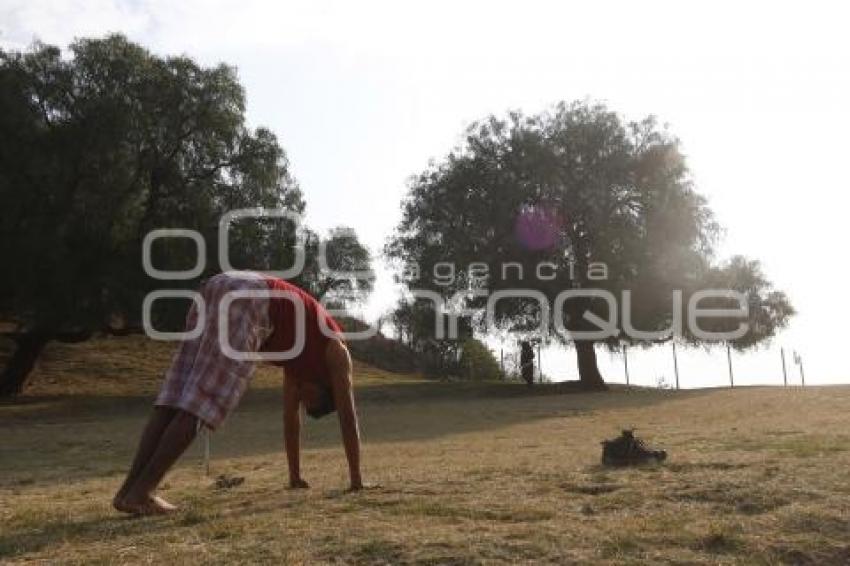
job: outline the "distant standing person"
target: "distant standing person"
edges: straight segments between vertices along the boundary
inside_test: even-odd
[[[534,351],[531,343],[523,340],[520,344],[520,360],[521,376],[530,388],[533,385],[534,379]]]
[[[177,508],[154,493],[166,473],[191,444],[201,425],[214,431],[235,407],[247,387],[256,364],[228,356],[221,341],[228,339],[230,347],[237,352],[260,352],[279,353],[293,350],[299,330],[303,336],[303,347],[298,355],[287,361],[271,362],[284,368],[284,440],[289,470],[289,485],[293,488],[309,487],[300,474],[300,405],[315,419],[337,410],[350,474],[350,489],[362,489],[359,429],[353,394],[351,357],[341,337],[341,327],[317,300],[301,289],[283,280],[254,272],[235,271],[219,274],[209,279],[200,289],[204,302],[203,328],[199,336],[182,343],[168,371],[126,479],[114,497],[113,506],[119,511],[141,515],[167,513]],[[227,334],[219,338],[220,325],[219,306],[225,294],[233,291],[253,291],[257,296],[234,299],[227,313]],[[187,331],[195,328],[200,314],[195,303],[187,316]]]

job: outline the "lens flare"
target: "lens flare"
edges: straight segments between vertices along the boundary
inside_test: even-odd
[[[523,210],[518,214],[515,225],[515,236],[517,240],[524,248],[537,251],[553,248],[558,244],[563,224],[562,218],[556,211],[544,206],[533,206]]]

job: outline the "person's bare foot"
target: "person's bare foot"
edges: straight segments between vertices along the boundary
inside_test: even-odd
[[[165,513],[172,513],[178,510],[178,506],[172,504],[168,502],[162,498],[156,495],[152,495],[151,500]]]
[[[171,514],[179,509],[174,505],[157,496],[148,496],[145,500],[139,501],[134,501],[130,498],[126,498],[119,500],[116,498],[113,502],[113,506],[119,511],[138,516]]]

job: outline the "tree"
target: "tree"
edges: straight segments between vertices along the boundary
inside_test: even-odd
[[[774,290],[763,273],[760,262],[737,255],[720,265],[710,267],[703,277],[703,285],[707,288],[736,290],[747,297],[749,311],[747,322],[750,330],[738,338],[725,341],[736,350],[743,351],[755,347],[773,337],[776,333],[795,312],[784,293]],[[733,319],[722,317],[708,319],[700,323],[700,329],[712,332],[733,332],[739,322]],[[718,309],[735,308],[737,305],[733,299],[716,297],[700,302],[701,309],[709,307]],[[682,337],[683,341],[695,345],[704,344],[699,338],[686,330]],[[776,322],[783,321],[783,325]]]
[[[492,116],[469,127],[464,144],[412,180],[399,227],[387,246],[388,256],[415,267],[404,280],[411,289],[435,289],[444,297],[467,293],[464,307],[481,310],[490,292],[521,288],[542,293],[551,307],[561,291],[595,289],[611,292],[619,300],[625,290],[631,293],[631,324],[644,331],[667,329],[672,317],[673,291],[681,291],[686,302],[698,290],[720,282],[730,270],[712,264],[719,228],[704,198],[695,191],[679,143],[651,117],[629,124],[602,104],[560,103],[550,111],[533,117],[513,112],[504,120]],[[543,310],[537,301],[518,298],[497,301],[494,315],[497,328],[524,333],[523,339],[554,340],[575,345],[581,383],[589,388],[605,388],[593,347],[599,340],[573,338],[574,334],[598,329],[587,317],[609,315],[606,301],[580,295],[563,302],[564,328],[552,325],[530,333],[542,323]],[[785,294],[775,291],[750,260],[735,260],[733,271],[750,304],[751,327],[746,339],[736,340],[736,347],[745,348],[760,343],[786,324],[793,311]],[[601,341],[610,348],[618,348],[621,339],[644,346],[670,338],[637,338],[619,335]],[[438,281],[431,275],[439,262],[451,262],[458,267],[455,279]],[[698,338],[685,334],[680,338],[699,344]],[[617,330],[623,333],[623,317],[617,317]]]
[[[469,338],[463,341],[461,348],[461,354],[459,363],[461,376],[470,380],[493,380],[502,379],[504,375],[499,365],[498,361],[488,347],[482,342],[474,338]]]
[[[248,129],[244,117],[244,93],[233,68],[223,65],[205,69],[186,57],[159,57],[117,34],[103,39],[81,39],[70,46],[71,57],[63,57],[58,47],[36,44],[24,53],[0,52],[0,236],[0,321],[13,323],[9,335],[17,345],[0,376],[0,396],[19,393],[38,355],[50,340],[85,340],[95,332],[124,330],[139,321],[141,298],[158,284],[144,274],[140,260],[143,238],[152,228],[193,228],[205,237],[211,259],[217,257],[216,236],[220,215],[232,209],[258,206],[302,212],[304,204],[299,188],[289,172],[286,155],[269,129]],[[292,256],[294,230],[265,222],[251,222],[233,228],[231,241],[235,264],[258,256]],[[194,248],[176,245],[154,247],[154,264],[161,269],[191,267]],[[207,275],[218,263],[207,262]],[[197,285],[197,280],[182,282],[187,287]]]
[[[305,236],[306,264],[301,276],[303,286],[319,300],[333,298],[343,302],[360,301],[364,300],[374,288],[375,275],[371,265],[371,257],[369,249],[360,242],[354,230],[350,227],[340,226],[333,229],[324,241],[314,232],[307,230]],[[319,260],[321,254],[325,258],[323,266]]]
[[[469,319],[459,318],[458,323],[458,339],[447,339],[437,336],[436,326],[445,322],[445,316],[435,310],[432,304],[418,298],[402,297],[390,315],[390,319],[396,331],[398,340],[416,353],[422,370],[428,375],[442,378],[447,374],[457,375],[459,371],[458,362],[463,340],[472,337],[472,330]]]

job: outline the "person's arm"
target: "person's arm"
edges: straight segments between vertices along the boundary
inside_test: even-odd
[[[336,409],[338,415],[343,443],[349,467],[351,486],[351,490],[358,490],[363,487],[360,466],[360,446],[359,425],[354,402],[352,378],[350,369],[351,365],[347,350],[343,348],[331,355],[337,359],[333,361],[334,368],[331,385]]]
[[[299,409],[300,401],[297,387],[294,379],[285,376],[284,387],[284,441],[289,470],[289,482],[291,488],[305,488],[310,486],[300,477],[300,440],[301,418]]]
[[[334,387],[334,396],[338,414],[342,438],[346,456],[348,461],[351,484],[351,489],[356,490],[363,487],[360,466],[360,441],[358,420],[354,403],[353,390],[350,377]]]

